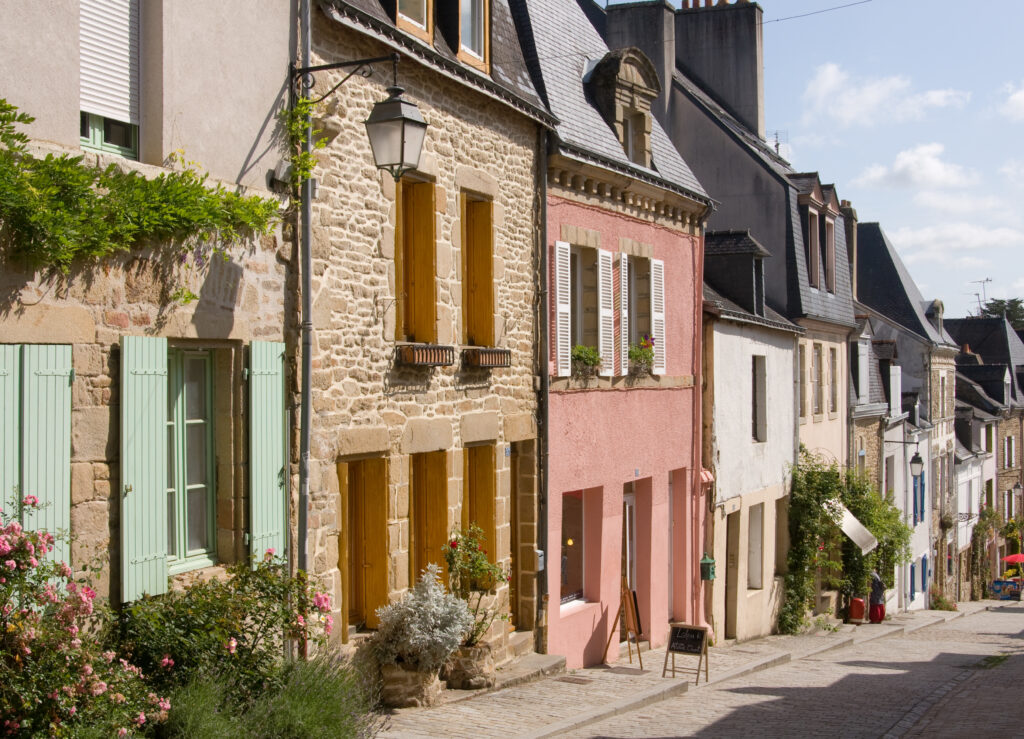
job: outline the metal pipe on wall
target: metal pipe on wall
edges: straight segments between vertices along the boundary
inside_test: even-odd
[[[307,177],[302,181],[300,193],[301,207],[300,277],[301,285],[301,363],[299,487],[297,553],[297,568],[306,572],[308,552],[309,459],[310,455],[311,419],[311,360],[313,328],[311,298],[311,247],[312,179]],[[302,67],[311,67],[311,17],[310,0],[300,0],[300,23]],[[305,121],[305,140],[302,151],[308,155],[312,150],[312,119],[307,113]],[[305,86],[305,78],[301,84]]]

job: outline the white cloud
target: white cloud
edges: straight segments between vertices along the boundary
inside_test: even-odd
[[[1024,247],[1024,230],[1006,227],[987,227],[965,222],[954,222],[919,228],[903,227],[891,232],[889,236],[906,263],[935,264],[958,268],[974,268],[1000,262],[1000,254],[985,253],[985,250],[995,250]],[[983,255],[974,253],[981,251]]]
[[[872,126],[882,122],[916,120],[922,118],[929,109],[962,108],[970,100],[970,92],[951,89],[939,89],[913,93],[909,79],[899,75],[873,79],[853,79],[835,63],[827,63],[819,67],[805,89],[803,96],[805,107],[803,123],[809,125],[818,120],[826,120],[844,127],[857,126]]]
[[[1007,97],[1000,109],[1002,113],[1012,120],[1017,121],[1024,121],[1024,81],[1019,86],[1007,85],[1004,89],[1007,95]]]
[[[962,187],[975,184],[978,180],[977,174],[970,170],[961,166],[943,161],[941,157],[944,151],[944,145],[937,143],[929,143],[899,152],[890,166],[875,164],[869,165],[853,183],[860,186],[921,187],[941,188]]]
[[[1008,206],[1004,201],[997,197],[991,196],[978,196],[970,195],[960,192],[947,192],[932,190],[922,190],[915,193],[913,200],[915,204],[951,215],[964,216],[975,214],[981,211],[988,212],[1001,212],[1007,210]]]
[[[998,170],[1007,180],[1016,185],[1024,185],[1024,161],[1018,160],[1009,160]]]

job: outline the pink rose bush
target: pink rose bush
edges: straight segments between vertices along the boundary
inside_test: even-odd
[[[113,735],[121,728],[132,726],[132,721],[147,704],[148,688],[138,667],[123,660],[114,661],[115,653],[101,654],[98,631],[106,614],[97,611],[96,592],[86,583],[73,581],[71,568],[65,563],[51,561],[56,537],[50,532],[25,529],[17,519],[0,514],[0,652],[0,736],[74,735],[77,727],[100,728]],[[30,494],[22,500],[22,510],[37,508],[38,499]],[[158,724],[169,708],[156,710],[153,721]]]

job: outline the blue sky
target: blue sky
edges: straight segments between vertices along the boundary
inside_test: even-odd
[[[1024,296],[1024,151],[1019,139],[1024,132],[1024,3],[1017,0],[875,0],[806,17],[772,21],[847,4],[850,0],[762,0],[767,130],[779,130],[784,152],[797,170],[818,170],[823,182],[835,182],[840,198],[851,200],[861,221],[879,221],[908,266],[925,299],[942,298],[948,317],[975,312],[983,278],[987,298]]]
[[[781,150],[798,171],[818,171],[823,182],[835,184],[840,198],[852,201],[861,222],[878,221],[899,252],[926,299],[941,298],[950,318],[978,312],[977,292],[992,297],[1024,297],[1024,103],[1024,0],[762,0],[766,120],[770,141],[778,130]]]

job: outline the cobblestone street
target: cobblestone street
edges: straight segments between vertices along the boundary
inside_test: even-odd
[[[698,685],[660,677],[663,651],[645,653],[644,672],[626,667],[589,669],[463,700],[429,710],[403,710],[392,716],[388,735],[405,737],[556,736],[597,737],[732,737],[750,735],[773,737],[852,737],[1017,736],[1023,734],[1024,608],[1015,604],[991,611],[981,611],[943,621],[953,615],[926,611],[900,615],[882,626],[845,627],[841,632],[789,637],[773,637],[711,650],[711,683]],[[966,611],[978,604],[960,604]]]
[[[979,614],[901,636],[890,637],[827,652],[688,693],[587,727],[572,736],[643,737],[663,736],[734,737],[749,734],[772,737],[913,737],[1020,736],[1024,729],[1021,687],[1024,683],[1024,609],[1017,607]]]

